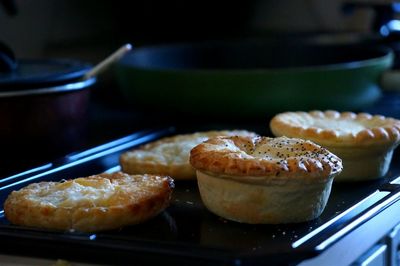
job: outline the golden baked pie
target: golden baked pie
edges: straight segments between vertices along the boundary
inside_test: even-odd
[[[103,174],[69,180],[62,182],[44,182],[34,183],[10,194],[4,204],[5,217],[13,224],[34,227],[65,230],[73,230],[89,232],[113,229],[142,222],[156,215],[166,208],[169,204],[173,187],[173,182],[171,178],[151,175],[132,175],[119,172],[111,174]]]
[[[319,216],[325,207],[330,193],[333,178],[342,170],[341,160],[329,151],[310,141],[283,137],[277,138],[235,136],[231,137],[214,137],[191,149],[190,162],[196,170],[199,189],[203,203],[211,211],[224,218],[240,222],[256,224],[263,223],[273,224],[301,222],[311,220]]]
[[[145,174],[143,173],[166,175],[173,177],[175,180],[182,179],[195,179],[196,177],[195,171],[191,166],[189,162],[189,153],[192,148],[211,137],[223,135],[227,136],[238,135],[249,135],[254,136],[257,134],[244,130],[234,130],[230,131],[212,131],[200,132],[189,134],[182,134],[164,138],[124,153],[120,156],[120,164],[123,172],[134,174]]]
[[[334,180],[339,181],[352,181],[374,179],[384,176],[388,171],[393,152],[400,142],[400,121],[396,119],[377,115],[373,115],[365,113],[360,113],[329,111],[313,111],[309,112],[287,112],[276,115],[270,122],[270,126],[271,130],[275,136],[283,136],[307,139],[325,147],[338,156],[343,160],[343,172]]]

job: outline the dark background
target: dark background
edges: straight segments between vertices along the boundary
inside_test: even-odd
[[[273,38],[290,35],[305,35],[317,33],[335,33],[350,32],[358,34],[368,34],[377,32],[373,25],[378,17],[377,12],[370,6],[386,4],[390,5],[393,1],[377,0],[334,0],[330,1],[310,0],[303,1],[291,0],[275,1],[271,0],[227,1],[201,0],[188,1],[180,0],[113,1],[105,0],[0,0],[0,40],[13,49],[17,58],[68,58],[80,60],[95,64],[99,62],[125,43],[130,43],[137,47],[153,44],[231,39],[236,40],[247,38]],[[111,70],[100,76],[98,84],[107,89],[95,90],[94,97],[103,97],[118,103],[120,98],[111,99],[119,93]],[[355,2],[366,3],[366,7],[363,6],[345,10],[344,5]]]
[[[351,32],[355,34],[376,34],[374,24],[380,16],[371,6],[382,5],[390,6],[392,1],[374,0],[357,1],[358,8],[343,8],[348,4],[356,1],[284,0],[278,1],[270,0],[231,1],[199,0],[188,1],[180,0],[113,1],[105,0],[0,0],[0,40],[13,50],[17,58],[52,59],[65,58],[74,59],[96,64],[125,43],[131,43],[135,47],[164,43],[191,42],[228,39],[239,40],[247,38],[276,38],[325,33],[332,34]],[[183,114],[166,116],[164,112],[151,113],[154,108],[150,105],[139,113],[129,107],[120,93],[112,68],[98,77],[98,81],[95,87],[91,89],[90,117],[88,134],[84,136],[85,145],[69,145],[67,149],[57,150],[57,154],[47,154],[41,161],[47,161],[67,153],[93,146],[147,127],[158,127],[182,124],[186,131],[221,128],[234,123],[236,127],[258,130],[252,126],[251,118],[242,123],[233,117],[213,120],[209,117],[187,117]],[[262,130],[257,133],[264,134],[267,127],[268,116],[263,118],[264,123],[257,124]]]
[[[124,43],[130,42],[137,46],[157,43],[223,39],[234,39],[246,37],[265,36],[275,33],[344,32],[342,31],[370,32],[376,13],[370,8],[360,8],[344,11],[342,6],[350,1],[327,1],[311,0],[303,1],[289,0],[275,1],[271,0],[227,1],[197,0],[193,1],[173,0],[168,1],[154,0],[141,1],[73,0],[13,0],[2,0],[3,7],[0,11],[0,40],[12,47],[18,57],[76,57],[95,62]],[[7,14],[5,6],[8,2],[16,5],[16,15]],[[365,0],[357,2],[376,3],[391,3],[391,1],[377,0]]]

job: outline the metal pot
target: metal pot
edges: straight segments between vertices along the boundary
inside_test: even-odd
[[[89,93],[88,88],[95,83],[96,79],[92,78],[86,80],[82,80],[83,75],[90,69],[91,65],[72,60],[20,60],[16,69],[10,72],[0,73],[0,146],[2,151],[0,158],[4,164],[3,168],[8,167],[28,165],[58,156],[63,155],[76,149],[84,142],[88,111]]]

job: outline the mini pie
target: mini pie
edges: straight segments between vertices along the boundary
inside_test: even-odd
[[[203,203],[212,212],[224,218],[235,221],[254,224],[273,224],[303,222],[314,219],[320,215],[325,207],[330,193],[333,178],[342,170],[341,160],[329,151],[310,141],[283,137],[277,138],[234,136],[232,137],[218,137],[212,138],[192,149],[190,156],[190,162],[196,170],[199,189]]]
[[[231,131],[209,131],[178,135],[161,139],[124,153],[120,156],[120,164],[123,171],[130,174],[145,174],[143,173],[154,174],[167,175],[172,177],[176,180],[185,179],[195,179],[196,177],[195,171],[191,166],[189,162],[189,153],[192,148],[211,137],[223,135],[225,136],[240,135],[247,135],[254,136],[257,134],[244,130],[233,130]]]
[[[119,228],[126,225],[137,224],[157,215],[168,206],[174,184],[171,178],[151,175],[130,175],[120,172],[111,174],[103,174],[69,180],[62,182],[46,182],[34,183],[10,194],[4,204],[5,217],[13,224],[33,227],[64,230],[75,230],[85,232],[92,232]]]
[[[384,176],[388,171],[394,149],[397,147],[400,141],[400,121],[392,118],[364,113],[357,114],[350,112],[324,111],[313,111],[309,112],[287,112],[276,115],[270,122],[270,126],[272,133],[276,136],[283,136],[307,139],[325,147],[338,156],[343,160],[344,171],[334,180],[338,181],[353,181],[375,179]]]

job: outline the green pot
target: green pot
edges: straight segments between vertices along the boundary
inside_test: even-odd
[[[116,66],[117,79],[124,95],[129,102],[139,108],[157,108],[164,110],[197,114],[235,115],[246,116],[271,114],[291,110],[332,109],[357,111],[369,106],[378,100],[381,95],[379,83],[382,74],[391,67],[393,55],[389,49],[354,46],[300,46],[288,44],[276,44],[257,42],[214,42],[210,43],[167,45],[137,48],[121,60]]]

